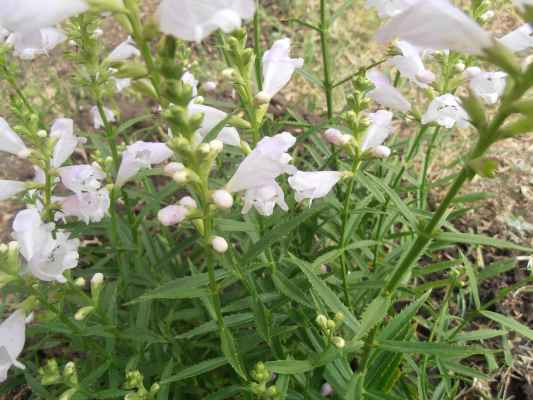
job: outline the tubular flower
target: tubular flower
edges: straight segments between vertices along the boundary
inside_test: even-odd
[[[194,139],[194,144],[200,144],[212,129],[213,129],[227,117],[228,114],[215,108],[191,102],[188,106],[188,112],[191,116],[197,113],[202,113],[203,117],[202,124],[195,134]],[[236,146],[240,146],[240,137],[238,131],[232,127],[224,127],[217,136],[217,139],[221,141],[225,144]]]
[[[478,68],[473,67],[466,69],[465,74],[471,76],[469,85],[474,94],[483,100],[487,105],[495,105],[502,95],[505,89],[506,85],[507,74],[503,72],[488,72],[482,71]]]
[[[237,192],[269,185],[280,175],[286,173],[296,173],[295,167],[289,164],[292,158],[286,152],[296,143],[296,138],[287,132],[283,132],[272,137],[266,137],[261,140],[254,149],[243,161],[239,166],[236,172],[225,187],[230,192]]]
[[[94,192],[101,188],[101,182],[106,176],[97,164],[92,165],[77,165],[62,167],[58,169],[59,175],[64,186],[75,193],[86,192]]]
[[[0,201],[6,200],[26,190],[27,188],[25,183],[23,182],[8,180],[0,180]]]
[[[285,201],[283,189],[274,180],[272,183],[264,186],[246,190],[244,197],[244,205],[242,210],[242,214],[247,214],[253,206],[259,214],[265,216],[272,216],[275,206],[278,205],[283,211],[288,211],[288,206]]]
[[[104,127],[104,122],[100,114],[97,106],[93,106],[90,111],[91,116],[94,128],[97,129]],[[107,121],[111,123],[116,121],[115,115],[113,111],[109,108],[103,107],[103,110]]]
[[[380,110],[375,113],[369,114],[369,118],[372,122],[370,126],[367,130],[361,144],[360,148],[361,152],[370,151],[374,149],[380,149],[385,140],[389,137],[392,131],[392,121],[393,115],[390,111]]]
[[[421,88],[427,88],[429,84],[435,80],[435,76],[431,71],[426,69],[421,58],[419,49],[408,42],[399,40],[396,46],[402,53],[402,55],[398,55],[391,58],[390,63],[392,64],[400,71],[401,75],[413,82]]]
[[[128,38],[111,51],[106,60],[110,62],[124,61],[130,58],[136,57],[140,56],[140,52],[135,45],[135,43],[131,37],[132,36],[128,36]]]
[[[0,117],[0,151],[10,153],[17,156],[21,158],[25,158],[29,155],[30,151],[26,146],[22,140],[10,127],[6,120]]]
[[[263,56],[262,62],[263,78],[263,90],[258,94],[258,98],[265,99],[270,99],[278,93],[290,80],[295,70],[303,67],[304,61],[302,58],[290,58],[290,46],[291,42],[289,38],[285,38],[276,41],[270,49]]]
[[[173,35],[183,40],[199,42],[216,30],[221,28],[226,34],[240,27],[243,19],[247,20],[252,18],[255,12],[255,0],[163,0],[159,6],[156,15],[162,32]]]
[[[25,342],[26,318],[24,311],[18,310],[13,313],[5,320],[0,325],[0,383],[5,381],[7,378],[7,373],[11,366],[14,366],[21,369],[25,369],[24,365],[17,361],[24,347]]]
[[[376,69],[372,69],[367,72],[366,77],[373,83],[374,87],[368,94],[369,97],[382,106],[397,111],[403,112],[405,113],[411,110],[411,105],[407,99],[392,85],[387,77],[383,73]]]
[[[108,190],[102,188],[101,190],[89,192],[80,192],[70,196],[54,199],[61,207],[61,212],[56,214],[56,219],[68,217],[75,217],[87,224],[92,222],[96,223],[101,221],[108,213],[110,205],[110,196]]]
[[[295,191],[295,198],[298,203],[306,199],[313,200],[327,196],[336,183],[344,176],[344,172],[332,171],[323,171],[305,172],[299,171],[288,179],[290,187]]]
[[[85,142],[85,139],[74,136],[74,124],[73,120],[64,118],[55,120],[51,128],[50,137],[56,139],[57,141],[54,147],[51,165],[55,168],[59,167],[71,156],[78,144]]]
[[[460,104],[460,100],[455,96],[451,94],[445,94],[434,99],[430,104],[426,112],[422,118],[422,124],[426,124],[434,122],[443,127],[450,129],[456,124],[461,128],[465,128],[468,126],[469,116]]]
[[[6,42],[14,47],[14,55],[24,60],[32,60],[38,56],[46,54],[57,46],[65,41],[67,37],[62,30],[54,28],[43,28],[29,34],[14,33],[9,36]]]
[[[474,55],[482,55],[484,50],[493,46],[492,36],[484,30],[473,20],[460,10],[452,5],[448,0],[420,0],[402,13],[394,17],[377,32],[376,37],[378,42],[385,43],[396,38],[407,41],[418,47],[437,50],[449,49]]]

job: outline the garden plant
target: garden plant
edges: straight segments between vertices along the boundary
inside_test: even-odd
[[[510,399],[505,386],[498,383],[500,367],[513,364],[512,338],[533,339],[533,330],[495,307],[510,294],[533,283],[531,274],[489,296],[480,295],[480,285],[518,267],[516,256],[528,257],[530,247],[461,229],[460,221],[485,195],[464,189],[472,179],[489,179],[499,173],[498,160],[487,152],[533,130],[533,59],[527,56],[533,44],[533,0],[516,0],[513,4],[524,25],[502,36],[490,33],[485,24],[500,8],[503,1],[393,0],[319,0],[319,15],[303,19],[279,18],[286,30],[316,36],[320,46],[320,75],[310,70],[289,36],[274,35],[261,0],[161,0],[153,13],[143,12],[143,0],[0,0],[0,150],[33,165],[33,179],[0,179],[0,200],[15,199],[19,208],[10,225],[10,240],[0,245],[0,396],[4,399],[125,399],[129,400],[244,399]],[[351,67],[349,76],[338,75],[330,31],[336,19],[351,7],[365,7],[368,15],[379,15],[383,24],[371,37],[381,45],[381,56]],[[48,102],[26,86],[31,75],[41,76],[38,60],[53,56],[66,65],[60,79],[70,88],[62,103]],[[440,138],[457,130],[469,131],[470,147],[462,150],[441,180],[430,179],[429,171],[438,153]],[[311,112],[282,96],[296,76],[321,91],[324,102]],[[125,32],[122,43],[113,49],[105,39],[110,24]],[[486,263],[477,256],[481,248],[501,249],[499,258]],[[81,119],[78,104],[89,104],[90,126]],[[120,109],[125,102],[136,107],[128,118]],[[335,92],[343,92],[345,100],[339,104]]]

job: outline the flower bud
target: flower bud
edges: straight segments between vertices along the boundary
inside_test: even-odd
[[[41,130],[37,131],[37,136],[40,138],[45,138],[49,135],[48,134],[45,130]],[[54,138],[56,138],[55,135]]]
[[[217,139],[215,139],[209,142],[210,149],[213,153],[214,152],[218,153],[222,151],[224,146],[223,142]]]
[[[326,141],[332,144],[337,146],[341,146],[345,145],[350,141],[351,137],[350,135],[343,134],[342,132],[337,129],[333,128],[328,128],[324,133],[324,137]]]
[[[81,307],[76,313],[75,312],[74,319],[78,321],[82,321],[94,311],[94,307],[92,306]]]
[[[334,337],[332,337],[331,341],[336,347],[340,349],[344,348],[346,344],[344,339],[342,337],[336,336]]]
[[[90,284],[91,284],[91,293],[94,300],[97,301],[101,292],[101,290],[103,286],[104,279],[104,275],[101,273],[97,273],[92,276]]]
[[[328,320],[326,316],[322,314],[321,314],[317,316],[315,321],[321,328],[326,329],[327,329],[327,324]]]
[[[229,247],[227,241],[223,238],[219,236],[214,236],[211,240],[211,245],[213,249],[217,252],[222,254],[226,252],[227,251]]]
[[[386,146],[380,145],[369,150],[369,155],[370,153],[373,157],[380,158],[387,158],[390,156],[391,152],[390,148]]]
[[[205,101],[204,97],[202,96],[198,96],[196,97],[192,100],[194,104],[200,104],[200,105],[204,103]]]
[[[232,79],[235,73],[235,70],[232,68],[227,68],[222,71],[222,76],[227,79]]]
[[[207,81],[203,83],[202,88],[205,92],[213,92],[215,91],[217,87],[217,83],[213,81]]]
[[[177,172],[172,175],[172,179],[176,182],[180,184],[184,184],[188,182],[188,175],[187,171],[183,170]]]
[[[169,176],[173,176],[176,173],[185,169],[185,167],[182,163],[176,162],[171,162],[164,167],[164,173]]]
[[[187,208],[194,209],[198,208],[197,207],[197,204],[195,200],[191,197],[189,196],[185,196],[179,200],[178,204]]]
[[[165,226],[170,226],[178,224],[182,222],[187,216],[188,210],[185,206],[181,205],[171,205],[164,208],[159,211],[157,217],[161,224]]]
[[[464,63],[462,62],[457,62],[454,67],[456,71],[460,73],[465,71],[466,67]]]
[[[86,280],[82,277],[78,277],[74,282],[74,284],[78,287],[82,288],[85,287],[86,283]]]
[[[225,209],[230,209],[233,205],[233,198],[231,194],[227,191],[223,189],[220,189],[215,191],[212,195],[212,199],[215,204],[218,208]]]
[[[210,145],[206,143],[202,143],[202,144],[198,146],[198,152],[203,155],[207,155],[209,154],[211,150]]]
[[[332,387],[329,383],[324,383],[321,388],[321,390],[320,392],[323,397],[327,397],[333,395],[334,391]]]
[[[336,328],[336,324],[334,320],[328,319],[326,325],[328,329],[332,330]]]
[[[481,69],[478,67],[469,67],[464,71],[464,75],[466,79],[471,79],[481,73]]]
[[[270,102],[271,98],[266,92],[262,91],[256,95],[255,100],[256,100],[258,104],[267,104]]]

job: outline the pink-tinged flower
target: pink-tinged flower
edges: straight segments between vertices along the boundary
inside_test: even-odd
[[[392,85],[389,80],[383,73],[376,69],[372,69],[367,72],[366,77],[373,83],[374,87],[368,94],[369,97],[382,106],[397,111],[403,112],[405,113],[411,110],[411,105],[407,99]]]
[[[321,388],[321,395],[324,397],[328,397],[333,395],[334,394],[334,390],[332,386],[328,383],[324,383]]]
[[[367,6],[375,8],[381,18],[386,17],[392,17],[397,15],[401,13],[407,9],[418,0],[367,0]]]
[[[396,46],[402,53],[402,55],[398,55],[391,58],[390,63],[394,65],[399,70],[401,75],[413,82],[421,88],[427,88],[429,84],[435,80],[435,75],[429,70],[425,68],[420,53],[419,49],[408,42],[404,41],[398,41]]]
[[[57,141],[54,147],[53,155],[51,165],[55,168],[59,167],[71,156],[78,144],[85,143],[85,138],[80,138],[74,135],[74,125],[73,120],[64,118],[59,119],[55,120],[51,128],[50,137],[56,139]]]
[[[55,237],[51,234],[54,228],[54,224],[46,224],[42,221],[38,210],[34,208],[20,211],[16,216],[13,225],[13,238],[18,241],[20,252],[26,260],[26,269],[35,277],[44,281],[56,281],[62,283],[66,282],[63,272],[68,269],[76,268],[79,257],[78,253],[79,241],[76,239],[69,239],[70,234],[60,230],[55,232]]]
[[[85,192],[94,192],[101,188],[101,181],[105,178],[105,174],[97,164],[91,165],[77,165],[62,167],[58,169],[59,175],[64,186],[68,189],[76,193]]]
[[[18,361],[17,360],[23,350],[25,342],[26,318],[24,311],[18,310],[13,313],[5,320],[0,325],[0,383],[5,381],[7,378],[7,373],[11,366],[14,366],[20,369],[25,369],[25,366]]]
[[[474,94],[483,100],[486,104],[491,105],[496,104],[504,92],[506,86],[507,74],[503,72],[488,72],[482,71],[478,68],[472,67],[465,70],[465,75],[470,76],[470,80],[469,85]]]
[[[70,217],[74,217],[82,221],[86,224],[100,222],[108,213],[110,205],[110,198],[109,193],[105,188],[98,191],[88,192],[82,192],[66,197],[53,199],[61,206],[61,212],[56,215],[56,219]]]
[[[520,52],[533,47],[533,29],[530,24],[526,23],[518,28],[499,39],[500,43],[501,43],[512,51],[515,52]]]
[[[2,0],[2,7],[0,7],[0,25],[12,32],[30,33],[43,28],[54,26],[66,19],[70,17],[83,12],[88,9],[87,1],[81,0],[46,0],[46,4],[41,0]]]
[[[394,17],[377,32],[376,37],[378,42],[385,43],[397,38],[409,42],[416,47],[438,50],[450,49],[474,55],[483,55],[484,50],[493,46],[492,36],[482,28],[462,11],[455,7],[447,0],[420,0],[400,14]]]
[[[241,21],[251,19],[255,12],[255,0],[163,0],[160,5],[156,14],[162,32],[173,35],[183,40],[199,42],[216,30],[220,29],[227,33],[231,32],[241,26]]]
[[[10,35],[6,42],[14,47],[14,55],[24,60],[32,60],[40,55],[48,54],[52,50],[58,45],[64,42],[67,38],[65,34],[62,30],[54,28],[45,28],[28,33],[14,33]]]
[[[330,128],[325,131],[323,136],[327,142],[336,146],[343,146],[350,142],[352,136],[347,134],[344,134],[339,130],[335,128]]]
[[[30,154],[30,150],[26,146],[22,140],[10,127],[6,120],[0,117],[0,151],[10,153],[17,156],[21,158],[26,158]]]
[[[283,189],[274,180],[269,184],[264,186],[246,190],[244,197],[244,206],[243,204],[242,214],[247,214],[253,206],[260,215],[267,216],[272,216],[275,206],[278,205],[283,211],[288,211],[288,205],[286,204]]]
[[[148,168],[155,164],[159,164],[165,161],[171,157],[173,153],[164,143],[138,141],[128,146],[122,155],[122,161],[117,175],[116,184],[121,186],[143,169]]]
[[[360,148],[362,152],[376,148],[382,145],[392,132],[392,123],[393,113],[385,110],[380,110],[375,113],[368,114],[371,123],[362,141]]]
[[[100,114],[97,106],[93,106],[90,111],[91,116],[94,128],[97,129],[104,127],[104,122]],[[116,121],[115,115],[113,111],[109,108],[103,107],[103,109],[107,122],[112,123]]]
[[[456,125],[461,128],[467,128],[469,121],[469,117],[468,115],[461,105],[459,98],[451,94],[445,94],[434,99],[430,104],[426,112],[422,118],[422,124],[428,124],[434,122],[441,126],[449,129]]]
[[[237,192],[269,185],[280,175],[286,173],[292,174],[296,172],[296,168],[288,163],[293,159],[287,152],[296,142],[296,138],[287,132],[283,132],[272,137],[266,137],[261,140],[254,149],[243,161],[239,166],[236,172],[225,187],[230,192]]]
[[[258,94],[258,98],[270,99],[280,91],[290,80],[295,70],[303,67],[305,61],[301,58],[290,58],[290,48],[291,42],[289,38],[285,38],[276,41],[270,49],[264,53],[262,61],[263,81],[263,90]]]
[[[6,200],[20,193],[24,192],[27,188],[25,183],[23,182],[8,180],[0,180],[0,201]]]
[[[229,246],[226,240],[223,238],[219,236],[215,236],[211,238],[211,245],[214,250],[218,253],[222,254],[226,252],[228,250]]]
[[[298,171],[296,174],[288,178],[289,184],[294,191],[295,189],[295,198],[297,202],[300,202],[307,199],[313,200],[327,196],[335,185],[344,175],[344,173],[336,171],[324,171],[306,172]]]
[[[212,130],[227,117],[228,114],[215,108],[191,102],[188,106],[188,111],[189,115],[193,115],[197,113],[202,113],[204,117],[203,118],[202,124],[195,134],[194,139],[194,144],[200,144],[205,138],[211,130]],[[224,127],[218,134],[216,138],[226,144],[236,146],[240,146],[240,137],[238,131],[233,127]]]
[[[135,42],[129,35],[126,40],[120,43],[116,48],[111,51],[106,60],[106,61],[111,62],[124,61],[130,58],[138,57],[141,53],[137,48]]]
[[[158,213],[158,219],[162,225],[167,226],[171,226],[176,225],[184,221],[187,216],[189,212],[189,208],[182,205],[171,205],[161,209]]]

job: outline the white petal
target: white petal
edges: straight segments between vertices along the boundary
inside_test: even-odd
[[[290,39],[286,38],[276,41],[270,50],[268,50],[263,56],[262,65],[263,73],[263,91],[270,99],[283,88],[290,80],[295,70],[299,68],[303,67],[304,60],[300,58],[296,59],[290,58]]]
[[[502,72],[480,72],[471,79],[470,83],[470,87],[475,94],[482,99],[487,104],[492,105],[496,103],[505,90],[507,74]]]
[[[140,51],[135,47],[135,43],[131,37],[132,36],[128,36],[128,38],[117,46],[109,55],[106,60],[109,62],[123,61],[131,58],[140,56]]]
[[[23,182],[8,180],[0,180],[0,201],[6,200],[26,190],[26,184]]]
[[[499,39],[500,42],[511,50],[515,52],[520,52],[529,48],[533,47],[533,29],[530,25],[526,23],[518,28]]]
[[[141,169],[150,168],[152,164],[159,164],[171,157],[174,153],[163,143],[138,141],[138,142],[128,146],[124,152],[122,157],[122,161],[117,174],[116,185],[121,186],[138,173]]]
[[[18,242],[20,246],[19,250],[23,257],[28,261],[32,259],[40,250],[42,246],[47,246],[49,242],[53,239],[49,227],[45,226],[42,221],[38,210],[34,208],[30,208],[19,211],[16,215],[13,224],[13,230],[12,237]]]
[[[52,166],[57,168],[63,164],[72,154],[81,140],[73,134],[74,126],[73,120],[64,118],[55,120],[51,129],[50,137],[59,138],[54,148],[52,162]]]
[[[367,5],[376,9],[380,17],[391,17],[399,14],[407,9],[418,0],[367,0]]]
[[[277,182],[274,181],[269,184],[261,187],[246,190],[244,197],[244,203],[242,213],[245,214],[249,212],[252,207],[254,207],[260,215],[267,216],[272,216],[276,203],[283,211],[288,211],[288,206],[285,201],[284,196],[284,192]]]
[[[426,124],[434,122],[446,128],[452,128],[456,123],[460,128],[464,128],[468,126],[469,117],[465,110],[461,106],[460,101],[457,97],[451,94],[446,94],[433,99],[422,119],[422,124]]]
[[[188,111],[190,115],[198,113],[203,113],[204,117],[200,129],[196,132],[194,140],[196,145],[197,144],[201,143],[212,129],[213,129],[228,116],[226,113],[215,108],[191,102],[188,107]],[[225,127],[218,134],[217,138],[227,145],[240,146],[240,137],[238,131],[232,127]]]
[[[241,26],[241,19],[251,19],[255,11],[255,0],[163,0],[158,8],[156,16],[159,21],[161,30],[165,33],[173,35],[181,39],[191,41],[201,41],[211,33],[219,28],[226,32],[230,32]]]
[[[430,71],[425,68],[421,58],[419,49],[408,42],[404,41],[399,41],[396,46],[402,53],[402,55],[395,56],[390,59],[390,63],[392,64],[400,71],[401,75],[407,78],[422,88],[427,88],[429,83],[433,82],[435,79],[435,75]]]
[[[92,222],[97,223],[101,221],[108,213],[110,202],[109,192],[104,189],[94,192],[81,193],[56,200],[61,206],[63,217],[75,217],[87,224]]]
[[[104,123],[102,119],[97,106],[93,106],[90,111],[91,116],[94,128],[97,129],[104,127]],[[110,123],[115,122],[116,118],[114,113],[111,109],[104,107],[103,106],[103,110],[107,120]]]
[[[21,365],[16,361],[24,348],[26,331],[26,317],[24,311],[18,310],[13,313],[4,321],[0,325],[0,370],[5,374],[12,364]],[[0,381],[4,378],[0,376]]]
[[[22,140],[10,127],[6,120],[0,117],[0,151],[7,152],[16,155],[18,155],[29,151]]]
[[[492,36],[484,30],[473,20],[460,10],[455,7],[447,0],[420,0],[402,13],[394,17],[377,32],[376,37],[378,42],[385,43],[397,38],[407,41],[418,47],[438,50],[449,49],[476,55],[482,55],[485,49],[492,46]]]
[[[361,150],[363,151],[382,145],[391,133],[392,129],[392,121],[393,115],[390,111],[380,110],[375,113],[369,114],[369,117],[372,122],[366,133],[361,145]]]
[[[381,105],[396,111],[404,112],[405,113],[411,110],[411,105],[407,99],[400,93],[398,89],[391,85],[387,77],[382,73],[376,69],[369,70],[366,75],[369,80],[374,84],[375,88],[368,93],[368,96]]]
[[[195,97],[198,95],[198,86],[199,82],[191,72],[187,71],[183,74],[183,75],[181,79],[184,83],[188,84],[192,89],[192,96]]]
[[[88,192],[93,192],[98,190],[101,186],[101,182],[106,176],[100,168],[92,165],[74,165],[72,166],[62,167],[58,169],[59,174],[62,182],[65,187],[73,192],[78,193],[83,191]]]
[[[326,171],[306,172],[298,171],[296,174],[288,178],[289,184],[295,191],[295,199],[299,202],[308,199],[312,200],[327,196],[328,194],[339,180],[343,177],[343,173],[335,171]]]

